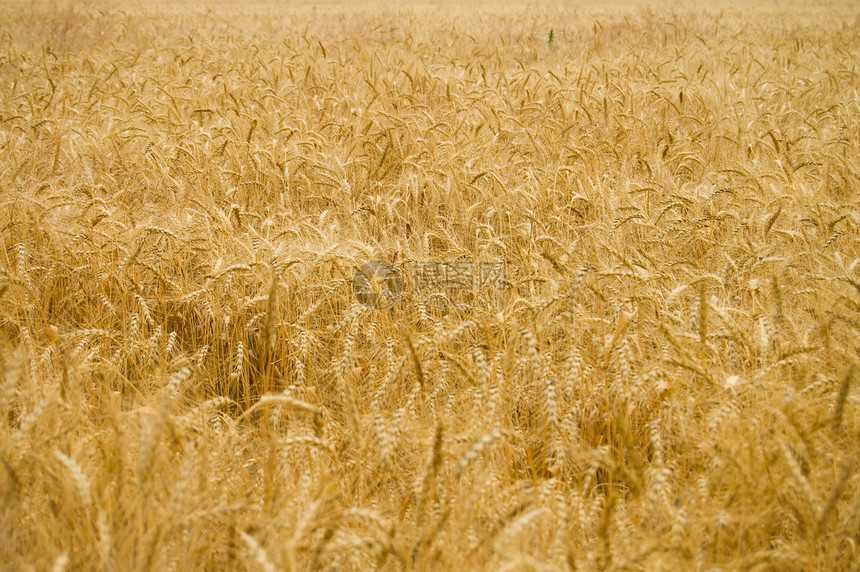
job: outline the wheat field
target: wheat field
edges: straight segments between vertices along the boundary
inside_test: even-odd
[[[668,2],[645,8],[615,3],[443,3],[388,5],[359,2],[304,4],[4,2],[0,7],[0,454],[0,570],[857,570],[860,535],[860,265],[860,11],[855,4]],[[361,268],[386,269],[360,284]]]

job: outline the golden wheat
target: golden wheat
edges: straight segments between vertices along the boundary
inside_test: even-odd
[[[850,2],[782,5],[685,2],[640,8],[625,3],[409,3],[393,8],[353,0],[336,4],[221,4],[5,3],[0,12],[0,348],[0,439],[0,569],[351,570],[854,569],[858,560],[860,415],[857,383],[860,283],[858,50],[860,13]],[[372,277],[373,292],[356,296],[355,275],[370,261],[390,274]]]

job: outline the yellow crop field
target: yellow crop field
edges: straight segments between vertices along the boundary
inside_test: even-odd
[[[860,10],[855,3],[609,2],[195,3],[180,2],[3,2],[0,6],[0,555],[0,570],[424,570],[851,570],[860,559]]]

